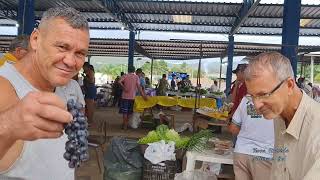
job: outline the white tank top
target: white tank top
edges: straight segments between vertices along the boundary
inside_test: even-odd
[[[20,156],[12,166],[8,170],[4,172],[0,172],[0,180],[74,180],[74,169],[70,169],[68,166],[68,162],[62,157],[65,151],[65,143],[67,139],[66,135],[63,136],[57,139],[42,139],[34,141],[25,141],[24,145],[23,150]],[[27,94],[32,91],[39,91],[31,85],[14,67],[13,65],[6,63],[0,69],[0,75],[8,80],[14,88],[19,99],[21,99]]]

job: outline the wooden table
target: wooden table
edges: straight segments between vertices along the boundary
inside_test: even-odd
[[[216,116],[217,115],[213,112],[210,112],[204,111],[200,109],[199,109],[195,112],[197,113],[193,115],[193,126],[196,133],[199,128],[203,129],[207,129],[209,125],[214,126],[218,126],[222,127],[224,126],[228,126],[228,124],[226,118],[217,119]]]

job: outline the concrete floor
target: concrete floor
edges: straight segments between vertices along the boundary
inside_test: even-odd
[[[149,129],[143,129],[143,128],[123,130],[121,128],[122,120],[122,116],[118,112],[118,108],[109,107],[104,108],[100,108],[96,110],[94,117],[94,121],[97,122],[100,120],[106,120],[107,124],[107,136],[110,137],[109,139],[114,136],[122,136],[132,138],[138,138],[142,137],[148,133]],[[90,154],[90,158],[88,162],[83,163],[81,167],[76,170],[76,180],[103,180],[103,172],[104,168],[103,161],[103,154],[101,150],[98,151],[98,159],[96,152],[93,148],[90,148],[89,152]],[[174,111],[164,110],[171,114],[175,114],[176,128],[187,122],[190,123],[192,122],[192,111]],[[97,134],[97,128],[94,124],[90,129],[90,134]],[[98,162],[99,160],[101,167],[101,171],[100,173]],[[106,150],[108,142],[104,145],[104,150]]]

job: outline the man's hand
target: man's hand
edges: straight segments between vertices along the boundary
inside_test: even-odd
[[[15,105],[10,108],[6,111],[4,115],[5,117],[1,116],[0,129],[4,128],[8,130],[10,139],[15,140],[33,140],[45,138],[56,138],[60,137],[63,133],[63,124],[70,122],[72,120],[72,116],[67,110],[64,102],[56,95],[52,93],[40,92],[31,92]]]

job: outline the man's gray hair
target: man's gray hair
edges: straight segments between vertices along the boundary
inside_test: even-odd
[[[20,47],[27,50],[29,45],[29,36],[27,35],[18,35],[17,37],[12,40],[10,45],[9,48],[9,52],[11,52],[15,51],[16,48]]]
[[[86,18],[80,12],[73,8],[69,7],[58,7],[54,8],[51,8],[44,12],[40,22],[39,27],[47,21],[54,18],[61,18],[65,20],[70,26],[76,29],[82,29],[89,30],[88,22]]]
[[[294,79],[294,75],[292,67],[289,59],[283,55],[277,52],[266,52],[258,55],[250,59],[248,67],[245,70],[245,78],[246,80],[250,80],[255,77],[259,76],[260,72],[264,70],[271,70],[279,81],[285,80],[286,78],[290,77]]]

